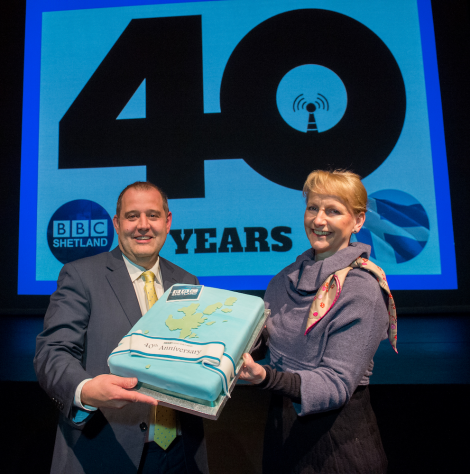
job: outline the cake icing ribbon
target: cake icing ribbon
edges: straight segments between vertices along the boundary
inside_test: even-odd
[[[229,354],[225,353],[225,343],[218,341],[204,343],[193,341],[188,341],[176,338],[162,338],[150,336],[139,332],[135,332],[127,335],[121,340],[118,346],[109,356],[108,361],[112,357],[126,353],[139,357],[178,361],[182,361],[192,363],[200,363],[206,368],[216,373],[220,376],[224,393],[230,397],[229,390],[230,383],[235,375],[236,369],[233,359]]]

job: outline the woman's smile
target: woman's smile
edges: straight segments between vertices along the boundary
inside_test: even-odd
[[[316,230],[317,229],[313,229],[313,231],[316,235],[321,236],[323,236],[331,234],[331,232]]]

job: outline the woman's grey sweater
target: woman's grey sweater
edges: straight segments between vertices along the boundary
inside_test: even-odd
[[[370,246],[357,242],[324,260],[315,262],[313,249],[309,249],[272,279],[265,294],[266,308],[272,309],[267,324],[269,335],[269,354],[270,366],[279,371],[298,373],[301,379],[300,393],[301,404],[293,403],[296,410],[300,416],[339,408],[349,400],[358,385],[367,385],[372,372],[374,355],[381,340],[387,337],[388,315],[386,303],[387,299],[373,275],[363,269],[352,269],[346,278],[341,294],[331,310],[323,317],[309,333],[305,335],[306,323],[309,309],[317,290],[330,274],[347,266],[360,256],[369,258]]]

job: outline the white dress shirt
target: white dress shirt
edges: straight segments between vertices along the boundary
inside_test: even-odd
[[[142,276],[143,272],[147,271],[146,269],[131,262],[128,258],[123,255],[123,258],[133,285],[138,300],[142,315],[143,315],[149,310],[147,298],[144,291],[145,280]],[[160,299],[164,292],[162,277],[159,264],[159,256],[154,266],[150,270],[155,274],[156,278],[154,284],[157,296]]]

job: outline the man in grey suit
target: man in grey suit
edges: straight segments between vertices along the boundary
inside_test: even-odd
[[[179,435],[165,451],[154,442],[151,435],[157,401],[133,390],[137,382],[137,378],[122,378],[110,374],[106,359],[123,337],[149,307],[143,291],[142,271],[152,270],[156,276],[155,287],[158,297],[175,283],[199,284],[197,278],[158,255],[170,230],[172,217],[165,194],[153,184],[137,182],[127,187],[119,196],[116,215],[113,220],[120,246],[111,251],[66,264],[60,272],[57,291],[53,294],[44,321],[44,329],[38,336],[34,363],[39,383],[60,410],[60,414],[51,473],[148,473],[208,473],[202,422],[200,418],[179,412],[177,419]]]

